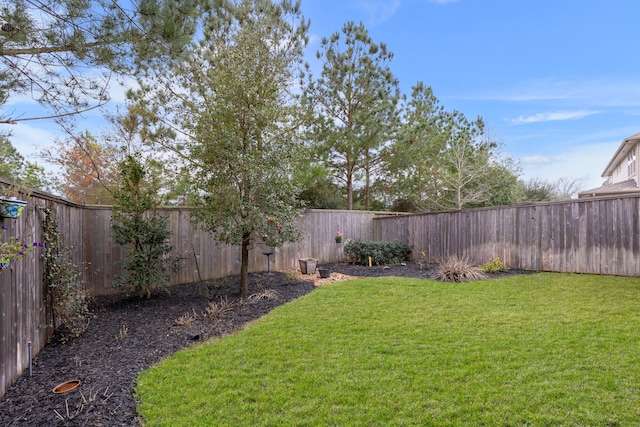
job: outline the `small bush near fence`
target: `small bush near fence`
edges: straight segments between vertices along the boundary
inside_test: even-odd
[[[489,273],[496,273],[503,272],[508,270],[508,268],[499,258],[495,258],[488,261],[486,263],[479,267],[482,272]]]
[[[411,253],[411,249],[407,244],[389,241],[383,241],[379,242],[360,240],[353,240],[344,245],[344,254],[350,260],[364,265],[368,265],[370,256],[372,265],[379,265],[399,263],[407,260]]]

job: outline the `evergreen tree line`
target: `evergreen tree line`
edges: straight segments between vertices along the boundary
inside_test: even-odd
[[[580,181],[568,178],[553,183],[539,179],[523,182],[518,161],[505,155],[497,138],[492,136],[481,116],[472,121],[459,111],[447,111],[426,83],[416,82],[409,94],[401,94],[398,81],[391,70],[393,55],[384,43],[374,42],[363,24],[348,22],[339,31],[323,39],[316,56],[321,68],[318,75],[313,74],[309,65],[302,62],[303,48],[306,44],[308,27],[300,13],[300,5],[283,2],[279,5],[299,13],[297,30],[287,42],[298,47],[282,57],[269,56],[256,72],[262,76],[243,76],[256,96],[279,85],[293,85],[298,77],[301,94],[289,94],[280,106],[293,129],[287,133],[287,150],[273,154],[300,159],[282,179],[290,181],[299,205],[311,208],[358,209],[421,212],[489,206],[567,198],[580,189]],[[159,2],[152,8],[158,18],[148,23],[148,31],[161,26],[165,50],[149,52],[151,48],[140,32],[128,35],[129,50],[139,52],[129,63],[100,51],[91,60],[111,70],[134,73],[138,78],[141,89],[130,94],[127,114],[112,118],[113,128],[108,135],[97,138],[87,130],[78,132],[76,126],[62,122],[70,137],[41,152],[46,161],[57,166],[59,177],[51,178],[38,163],[25,161],[5,137],[1,141],[0,174],[29,185],[56,192],[81,203],[113,204],[109,189],[117,187],[117,165],[128,151],[146,151],[148,160],[158,175],[171,177],[161,185],[165,203],[185,203],[189,192],[185,189],[194,177],[186,157],[203,156],[193,146],[180,152],[176,161],[174,148],[195,136],[183,124],[196,125],[207,108],[207,101],[218,95],[209,85],[217,84],[223,73],[243,72],[249,68],[242,60],[224,65],[211,63],[231,39],[235,30],[229,13],[222,13],[225,2],[207,8],[196,2],[169,20],[167,16],[169,3]],[[39,98],[57,111],[81,111],[83,103],[68,103],[63,107],[51,101],[53,96],[67,87],[54,79],[40,86],[50,90]],[[275,5],[270,1],[237,2],[236,6],[250,17]],[[278,65],[276,59],[290,68],[279,82],[267,82],[261,87],[263,74]],[[29,18],[27,5],[19,1],[13,14],[22,22]],[[194,39],[198,21],[211,37],[207,40]],[[258,40],[243,39],[245,53],[256,52]],[[173,58],[174,68],[159,67],[158,58]],[[252,106],[247,92],[244,106],[230,111],[229,115],[242,114],[242,108]],[[214,141],[215,151],[224,159],[226,145]],[[280,117],[265,115],[260,118],[280,127]],[[166,122],[166,116],[177,120],[176,109],[180,109],[181,126]],[[128,28],[120,11],[116,16],[123,32]],[[161,168],[170,158],[173,165],[180,164],[181,168]],[[186,22],[192,23],[179,32],[175,25]],[[106,44],[122,50],[123,42]],[[185,94],[198,94],[187,101]],[[18,76],[13,88],[20,88]],[[159,121],[160,110],[167,115]],[[95,22],[88,30],[97,31]],[[260,59],[258,55],[244,60]]]
[[[60,170],[57,183],[33,180],[29,174],[45,177],[38,165],[24,162],[3,136],[0,172],[20,181],[56,188],[62,195],[80,203],[121,204],[137,197],[122,198],[123,170],[136,170],[135,190],[149,196],[148,210],[165,203],[193,206],[193,220],[221,242],[241,246],[242,292],[246,292],[248,252],[255,242],[275,247],[301,238],[294,222],[304,208],[364,209],[421,212],[516,203],[566,197],[555,184],[539,180],[522,182],[518,163],[504,154],[498,140],[490,135],[481,116],[471,121],[462,112],[445,110],[427,84],[417,81],[409,94],[403,94],[392,70],[393,54],[383,42],[374,42],[363,24],[348,22],[338,31],[323,39],[315,56],[319,70],[305,62],[310,23],[304,16],[300,0],[141,0],[125,1],[103,0],[34,2],[30,0],[17,0],[0,9],[0,106],[6,107],[12,97],[29,96],[48,110],[48,116],[34,117],[5,108],[0,111],[0,125],[36,119],[55,120],[69,137],[57,141],[41,155]],[[80,114],[104,106],[109,100],[109,88],[115,81],[128,85],[126,109],[110,116],[111,129],[102,136],[81,127]]]

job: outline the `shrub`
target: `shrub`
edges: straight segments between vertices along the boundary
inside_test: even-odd
[[[112,207],[112,228],[115,242],[126,247],[125,258],[123,263],[124,273],[120,274],[114,284],[117,287],[137,292],[140,297],[150,298],[153,288],[165,288],[170,278],[170,272],[178,272],[179,258],[167,256],[174,248],[169,243],[171,233],[167,226],[167,219],[156,213],[158,189],[145,180],[146,169],[136,157],[129,155],[120,165],[121,182],[118,189],[112,194],[116,202]]]
[[[370,256],[372,265],[379,265],[399,263],[407,260],[411,252],[411,248],[404,243],[387,241],[375,242],[356,239],[349,242],[344,246],[344,255],[352,261],[364,265],[368,265]]]
[[[464,257],[453,257],[445,260],[441,260],[436,271],[436,279],[446,282],[464,282],[482,279],[486,277],[484,273],[477,267],[472,264],[468,258]]]
[[[503,272],[508,270],[508,267],[498,258],[488,260],[484,265],[479,267],[482,272],[489,273],[496,273]]]

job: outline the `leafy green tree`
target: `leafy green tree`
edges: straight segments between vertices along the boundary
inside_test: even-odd
[[[532,178],[527,181],[522,183],[524,195],[523,201],[528,202],[550,201],[555,199],[555,187],[553,183],[541,178]]]
[[[167,226],[167,220],[156,212],[157,204],[157,183],[145,180],[147,172],[141,161],[135,155],[128,155],[120,164],[121,181],[118,188],[113,195],[116,202],[112,207],[112,226],[115,241],[119,244],[127,246],[127,255],[124,264],[125,271],[118,279],[115,285],[122,288],[134,290],[141,297],[150,298],[153,288],[165,286],[169,279],[169,271],[176,271],[178,266],[176,258],[167,256],[174,248],[168,243],[170,236],[170,231]]]
[[[26,161],[18,181],[26,186],[48,192],[55,193],[59,192],[60,184],[59,179],[50,173],[52,172],[47,172],[44,167],[35,162]]]
[[[360,179],[364,181],[364,207],[368,209],[371,201],[371,186],[382,162],[381,149],[385,143],[393,139],[397,121],[396,107],[399,97],[398,83],[388,66],[393,56],[384,43],[374,43],[363,24],[348,22],[342,28],[342,32],[336,32],[331,37],[323,39],[317,57],[324,62],[320,78],[309,77],[305,90],[305,99],[308,105],[312,106],[314,118],[311,127],[311,137],[315,142],[320,158],[333,173],[346,194],[347,209],[353,209],[355,183]]]
[[[17,181],[24,166],[24,158],[12,144],[10,140],[7,137],[0,135],[0,176]]]
[[[191,191],[190,172],[188,167],[183,168],[184,164],[180,162],[167,161],[165,154],[155,146],[156,135],[149,133],[145,123],[147,113],[131,103],[125,113],[111,116],[109,118],[112,125],[110,131],[104,135],[103,147],[108,148],[120,146],[119,153],[134,152],[144,155],[144,161],[148,174],[158,186],[162,205],[183,205],[188,203],[188,197]]]
[[[9,179],[26,186],[39,189],[44,191],[55,192],[58,186],[58,181],[45,171],[43,167],[34,162],[26,161],[6,136],[0,135],[0,176]]]
[[[104,105],[109,99],[108,86],[119,74],[124,75],[145,69],[149,61],[159,61],[180,53],[195,31],[195,18],[198,14],[198,0],[136,0],[130,1],[108,0],[87,0],[83,1],[53,0],[45,2],[34,0],[14,0],[0,4],[0,105],[5,104],[12,96],[25,95],[52,109],[50,117],[64,117]],[[12,123],[37,118],[26,113],[17,111],[11,115],[6,113],[0,117],[0,123]]]
[[[425,86],[423,82],[419,82],[413,87],[410,98],[404,95],[402,101],[402,124],[398,133],[398,139],[394,144],[387,148],[385,153],[386,183],[386,192],[394,194],[394,210],[414,212],[422,212],[434,209],[434,202],[439,196],[441,182],[438,178],[441,174],[441,164],[438,157],[446,150],[447,140],[447,127],[451,120],[451,114],[445,111],[433,93],[432,88]]]
[[[292,91],[307,40],[308,23],[302,17],[299,1],[238,0],[216,2],[212,10],[203,16],[204,28],[199,42],[183,54],[182,60],[169,64],[157,64],[152,83],[143,83],[136,99],[139,111],[146,111],[145,122],[155,141],[174,153],[174,161],[188,171],[193,193],[194,219],[205,229],[213,233],[220,242],[241,246],[241,274],[240,295],[247,295],[249,249],[255,242],[275,246],[300,238],[295,222],[299,215],[297,195],[299,190],[292,180],[299,150],[294,142],[299,110],[295,105]]]
[[[562,177],[555,181],[550,181],[540,178],[533,178],[525,182],[521,183],[524,194],[523,201],[530,202],[547,201],[564,200],[568,200],[575,196],[583,189],[584,181],[578,178]]]
[[[397,142],[386,151],[388,178],[387,191],[397,194],[393,209],[416,211],[430,211],[494,205],[510,204],[521,200],[517,165],[509,158],[501,155],[498,144],[487,136],[483,119],[470,121],[459,111],[448,112],[440,104],[430,88],[419,82],[413,88],[411,98],[403,97],[403,119]]]
[[[302,165],[294,171],[294,181],[300,184],[301,190],[298,197],[303,207],[310,209],[342,209],[344,205],[344,199],[340,193],[340,190],[333,181],[331,173],[323,165],[315,163],[307,163],[306,165]]]
[[[519,178],[520,172],[520,167],[512,158],[496,156],[487,166],[487,184],[488,198],[483,202],[477,205],[477,207],[494,206],[505,206],[523,202],[524,200],[524,190],[521,182]],[[474,207],[472,205],[467,207]]]

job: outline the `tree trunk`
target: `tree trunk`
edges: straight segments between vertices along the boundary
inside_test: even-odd
[[[241,266],[240,289],[240,293],[239,291],[241,297],[246,297],[248,293],[248,271],[249,253],[250,237],[250,233],[244,233],[242,237],[241,252]]]
[[[462,190],[460,186],[459,186],[456,191],[456,201],[455,199],[456,208],[459,210],[461,210],[463,206],[462,197]]]
[[[352,210],[353,208],[353,181],[352,174],[348,172],[346,185],[347,187],[347,210]]]
[[[370,154],[368,150],[367,151],[366,155],[365,170],[365,193],[364,198],[365,210],[369,210],[370,202],[370,167],[371,169],[370,160]]]

